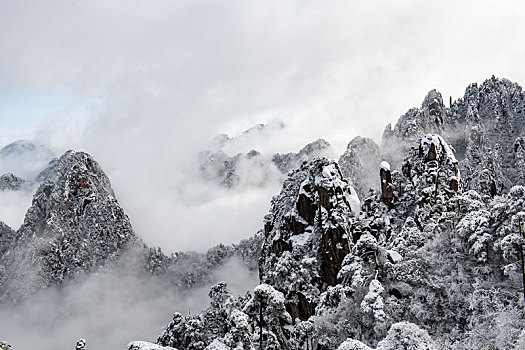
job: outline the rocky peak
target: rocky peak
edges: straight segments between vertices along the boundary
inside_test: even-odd
[[[446,109],[444,105],[442,95],[434,89],[429,91],[422,104],[421,109],[425,117],[430,123],[434,123],[438,127],[443,124],[446,116]]]
[[[321,138],[304,146],[298,153],[290,153],[280,154],[278,153],[273,156],[272,160],[279,170],[284,174],[299,167],[303,162],[311,160],[315,157],[323,156],[327,156],[330,151],[330,146],[329,142]]]
[[[84,152],[69,150],[56,161],[50,163],[49,167],[44,170],[38,177],[43,181],[47,181],[60,183],[65,190],[74,190],[71,186],[75,186],[82,183],[82,187],[88,187],[86,181],[90,181],[90,185],[96,187],[101,191],[108,195],[114,196],[109,179],[103,171],[99,164],[88,154]],[[73,181],[72,176],[80,176],[79,181]]]
[[[409,154],[411,146],[419,139],[429,133],[438,134],[448,141],[455,151],[463,178],[465,188],[478,191],[488,198],[498,195],[511,188],[513,184],[525,184],[524,170],[520,148],[520,139],[525,136],[525,94],[520,86],[505,79],[499,79],[493,76],[480,85],[472,84],[468,86],[463,97],[452,103],[449,109],[444,106],[441,94],[434,90],[430,91],[425,98],[421,108],[413,108],[400,118],[394,128],[387,126],[383,135],[381,150],[382,155],[396,169],[402,162],[401,154]]]
[[[0,222],[0,237],[7,233],[12,232],[12,230],[8,225],[1,221]]]
[[[80,273],[103,265],[108,261],[116,259],[120,253],[128,244],[137,240],[132,231],[130,221],[116,200],[108,178],[98,164],[87,154],[82,152],[68,151],[39,176],[43,181],[35,194],[22,226],[15,234],[11,243],[10,253],[3,256],[3,263],[7,268],[9,276],[8,283],[0,285],[0,299],[16,300],[43,287],[59,283]]]
[[[465,118],[471,120],[476,114],[484,119],[505,119],[522,113],[525,106],[524,101],[524,95],[521,86],[506,79],[499,79],[493,76],[479,85],[476,83],[469,85],[466,90],[463,99],[458,101],[454,107],[461,109],[465,109]]]
[[[298,153],[299,157],[305,156],[309,156],[311,157],[320,155],[318,153],[323,151],[330,147],[330,143],[324,139],[320,138],[315,141],[312,142],[303,147]]]
[[[379,146],[371,139],[358,136],[353,139],[348,145],[346,150],[339,159],[339,165],[342,173],[345,178],[350,179],[360,198],[364,198],[370,188],[378,188],[377,175],[377,169],[381,161],[380,157]]]
[[[11,173],[10,173],[0,176],[0,190],[18,190],[22,188],[27,182],[23,179]]]
[[[381,155],[395,168],[402,163],[403,155],[409,153],[411,146],[421,138],[424,134],[431,133],[442,134],[447,122],[447,113],[448,109],[444,106],[442,96],[439,92],[434,89],[428,92],[420,108],[412,108],[399,118],[393,129],[390,124],[384,129],[381,146]]]
[[[412,108],[404,115],[400,117],[393,130],[394,135],[403,139],[410,140],[417,139],[423,133],[433,132],[440,133],[445,119],[446,111],[441,94],[434,89],[428,92],[420,108]]]
[[[519,139],[525,135],[525,122],[524,118],[525,100],[524,92],[520,86],[505,79],[498,79],[494,76],[481,84],[471,84],[466,90],[464,97],[453,103],[449,111],[450,119],[456,122],[454,127],[447,131],[449,139],[456,150],[460,160],[460,166],[467,189],[473,189],[488,197],[502,194],[504,190],[509,190],[513,184],[524,184],[523,167],[519,150]]]
[[[310,162],[303,164],[300,168],[290,173],[279,195],[273,198],[270,213],[265,218],[264,232],[265,236],[260,262],[260,282],[270,284],[285,294],[287,301],[287,309],[294,319],[298,318],[306,319],[313,314],[319,295],[327,286],[336,284],[336,277],[345,256],[349,251],[353,237],[350,229],[353,213],[359,213],[359,200],[354,190],[343,177],[337,163],[324,158],[316,158]],[[286,271],[294,271],[293,275]]]
[[[458,162],[454,155],[453,150],[441,136],[432,134],[426,134],[419,142],[418,153],[409,157],[403,166],[403,173],[415,188],[417,201],[420,207],[426,204],[432,204],[437,202],[441,197],[444,201],[458,192],[461,188],[462,184]]]

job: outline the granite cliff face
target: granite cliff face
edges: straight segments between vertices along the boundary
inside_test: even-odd
[[[338,162],[344,177],[350,181],[355,188],[360,198],[366,197],[370,189],[378,189],[378,182],[377,178],[378,166],[381,162],[381,157],[379,147],[372,139],[357,136],[349,143],[346,150],[340,157]]]
[[[320,294],[329,286],[336,284],[336,277],[345,256],[349,251],[354,238],[351,232],[352,216],[359,211],[359,200],[354,190],[343,177],[337,163],[324,158],[317,158],[289,174],[289,178],[284,182],[282,192],[273,198],[270,213],[265,218],[264,233],[265,239],[260,258],[260,281],[269,284],[285,294],[288,310],[294,319],[299,318],[304,320],[313,315]]]

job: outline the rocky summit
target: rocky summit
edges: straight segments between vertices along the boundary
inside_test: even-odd
[[[40,289],[61,283],[83,272],[89,271],[117,258],[124,247],[137,239],[134,234],[129,219],[116,200],[108,178],[97,163],[87,153],[70,151],[50,165],[39,177],[41,184],[36,192],[23,224],[16,233],[9,235],[10,239],[2,239],[4,253],[1,260],[3,274],[0,287],[0,300],[17,300]]]
[[[0,190],[18,190],[24,187],[24,186],[27,182],[23,179],[11,173],[9,173],[1,176],[0,177]]]

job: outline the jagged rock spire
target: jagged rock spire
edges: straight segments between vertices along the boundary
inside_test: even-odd
[[[380,167],[380,174],[381,192],[381,196],[384,203],[389,207],[393,207],[393,191],[391,171],[389,163],[385,161],[382,161]]]
[[[350,187],[342,175],[336,162],[323,158],[316,158],[290,174],[289,178],[284,183],[281,193],[273,198],[270,214],[265,217],[265,238],[260,261],[260,282],[270,284],[285,294],[287,301],[287,309],[294,318],[306,319],[313,314],[318,296],[327,286],[336,284],[336,277],[342,262],[352,243],[351,222],[353,213],[359,213],[359,201],[354,189]],[[288,271],[295,271],[291,275]]]
[[[383,134],[381,149],[382,156],[396,169],[403,162],[402,155],[410,152],[413,144],[419,139],[429,133],[441,135],[454,149],[463,178],[465,189],[474,189],[488,198],[501,194],[516,184],[525,184],[525,170],[521,155],[515,143],[525,135],[525,95],[521,86],[505,79],[499,79],[493,76],[480,85],[472,84],[468,86],[463,97],[451,103],[450,109],[444,106],[441,94],[432,89],[424,99],[421,108],[412,108],[400,118],[394,127],[387,126]]]

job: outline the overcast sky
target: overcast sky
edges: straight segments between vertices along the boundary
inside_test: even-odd
[[[327,139],[339,154],[355,135],[370,136],[378,142],[385,125],[394,121],[410,107],[419,106],[428,91],[435,88],[442,92],[445,100],[461,97],[467,84],[482,81],[494,75],[524,84],[525,30],[525,2],[517,1],[197,1],[150,0],[20,1],[0,0],[0,146],[21,138],[34,139],[53,148],[58,154],[72,148],[90,152],[109,174],[119,200],[129,214],[137,231],[148,243],[166,246],[167,250],[196,249],[224,240],[231,242],[252,235],[261,225],[271,197],[279,186],[234,193],[212,193],[204,186],[192,188],[184,166],[219,132],[234,135],[257,123],[279,120],[287,126],[269,142],[281,152],[296,151],[305,144],[320,137]]]

